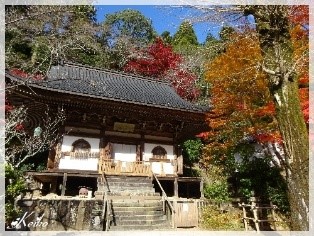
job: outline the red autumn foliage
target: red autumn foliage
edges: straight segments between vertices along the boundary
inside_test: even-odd
[[[193,74],[188,71],[184,70],[175,70],[173,75],[167,78],[171,81],[172,86],[175,88],[178,95],[191,101],[195,100],[200,95],[200,91],[195,87],[195,82],[198,78]]]
[[[16,68],[14,68],[10,70],[10,73],[21,78],[28,78],[29,76],[29,74],[20,69]]]
[[[309,124],[309,89],[307,88],[300,88],[299,90],[299,94],[301,105],[302,110],[304,118],[307,124],[308,122]]]
[[[22,124],[17,124],[15,128],[15,130],[20,131],[24,131],[24,125]]]
[[[203,139],[207,139],[209,136],[209,132],[202,132],[196,135],[195,136],[195,137]]]
[[[13,110],[14,108],[11,104],[6,98],[5,101],[5,112],[9,112]]]
[[[124,68],[124,71],[131,72],[147,76],[158,78],[166,74],[167,71],[171,69],[175,69],[181,61],[180,56],[174,52],[170,46],[165,45],[161,39],[157,39],[152,45],[140,52],[140,56],[129,61]]]
[[[162,40],[158,38],[153,44],[141,51],[139,53],[138,57],[130,60],[124,68],[124,71],[151,77],[169,82],[170,82],[175,89],[179,96],[191,101],[196,99],[200,94],[199,90],[195,87],[195,83],[197,79],[196,75],[185,69],[180,68],[180,63],[184,60],[181,56],[173,51],[171,46],[165,44]]]
[[[261,143],[265,143],[269,142],[282,144],[283,141],[281,135],[279,133],[275,132],[276,133],[261,133],[253,135],[253,136],[257,142]]]
[[[264,116],[273,116],[275,113],[275,106],[273,102],[270,102],[268,103],[262,107],[256,110],[258,111],[254,113],[256,114],[256,115],[261,117]]]
[[[295,5],[290,7],[289,16],[290,23],[294,24],[292,25],[298,25],[296,24],[303,25],[308,25],[309,23],[309,6],[307,5]]]
[[[34,80],[39,81],[44,79],[44,76],[42,74],[38,73],[32,75],[22,70],[17,68],[12,68],[14,69],[10,69],[10,72],[11,74],[24,79],[30,78]]]

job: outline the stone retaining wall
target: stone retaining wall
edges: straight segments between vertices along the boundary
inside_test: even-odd
[[[103,202],[102,200],[88,199],[81,199],[78,198],[74,199],[40,199],[32,200],[22,199],[17,202],[18,206],[23,210],[19,220],[16,220],[21,223],[15,228],[18,230],[43,231],[102,231],[103,229],[102,208]]]

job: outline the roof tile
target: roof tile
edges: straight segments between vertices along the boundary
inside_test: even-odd
[[[48,79],[43,83],[37,85],[40,87],[46,87],[47,89],[54,90],[65,93],[69,92],[78,94],[96,97],[102,99],[115,100],[151,106],[156,106],[161,107],[188,111],[193,112],[205,112],[209,107],[198,106],[187,101],[181,98],[169,84],[137,76],[111,71],[97,69],[69,63],[65,63],[61,65],[52,66],[48,74]]]

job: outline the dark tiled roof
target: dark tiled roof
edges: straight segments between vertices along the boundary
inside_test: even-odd
[[[149,79],[117,72],[97,69],[69,63],[65,63],[65,64],[52,67],[48,74],[48,77],[45,81],[32,86],[44,88],[50,90],[66,93],[68,93],[108,100],[114,100],[128,103],[132,103],[171,109],[182,110],[193,112],[205,112],[208,108],[195,105],[181,98],[169,84]]]

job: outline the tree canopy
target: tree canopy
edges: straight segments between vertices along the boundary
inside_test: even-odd
[[[91,6],[26,6],[22,8],[14,6],[7,8],[6,17],[6,67],[15,67],[30,72],[34,74],[39,73],[44,74],[52,63],[61,59],[74,61],[85,64],[100,66],[104,61],[106,57],[102,52],[100,44],[96,34],[97,30],[97,26],[95,22],[95,9]]]

